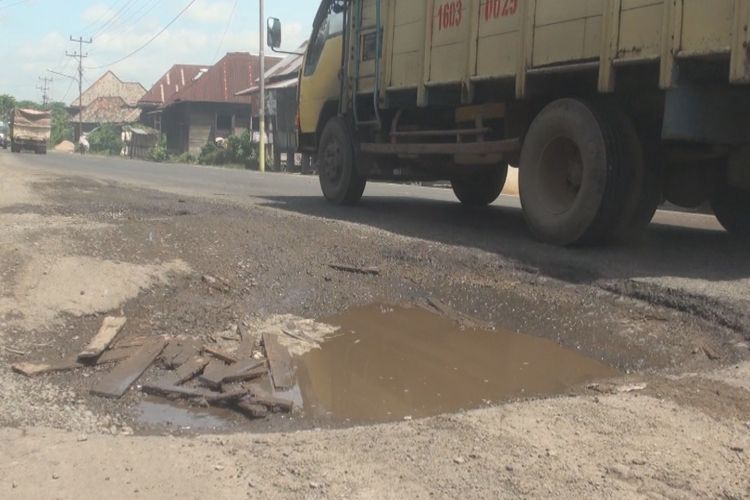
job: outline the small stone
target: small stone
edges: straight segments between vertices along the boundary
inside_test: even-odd
[[[83,434],[81,435],[79,435],[77,439],[78,442],[84,442],[88,440],[88,439],[87,435]]]
[[[459,464],[463,464],[465,463],[465,459],[463,457],[459,456],[458,456],[453,459],[454,463]]]
[[[506,465],[505,469],[509,472],[513,472],[514,470],[513,466],[511,465]]]
[[[406,421],[412,421],[413,419],[413,417],[409,415],[408,415],[403,418],[405,422]]]
[[[312,481],[310,481],[309,485],[311,489],[317,489],[321,488],[322,485],[319,483]]]
[[[214,470],[218,471],[222,471],[224,470],[224,466],[220,465],[215,465],[214,468]]]
[[[641,459],[633,459],[632,462],[632,464],[641,466],[646,465],[647,462],[645,460]]]
[[[16,482],[12,482],[12,488],[15,489],[19,486],[18,485]]]
[[[744,447],[734,445],[736,446],[730,446],[730,450],[739,453],[743,453],[744,451]]]
[[[52,473],[52,476],[51,476],[53,480],[58,480],[60,477],[58,473]]]

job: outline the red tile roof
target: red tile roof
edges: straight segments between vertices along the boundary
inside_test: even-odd
[[[196,102],[249,103],[247,97],[235,96],[236,92],[249,87],[259,74],[260,60],[258,56],[247,53],[229,53],[198,78],[177,92],[164,102],[166,106],[179,102]],[[272,57],[266,57],[266,66],[270,67],[280,62],[280,58]]]
[[[202,72],[208,71],[210,65],[199,65],[177,64],[168,70],[152,87],[141,99],[138,104],[142,106],[155,105],[159,106],[171,100],[174,95],[188,85]]]

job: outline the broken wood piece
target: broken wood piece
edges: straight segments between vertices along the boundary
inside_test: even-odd
[[[301,341],[315,345],[319,344],[315,339],[300,331],[293,331],[282,329],[283,333],[288,336]]]
[[[211,346],[203,345],[203,351],[208,354],[218,359],[230,364],[237,362],[237,358],[234,356],[221,350],[210,347]]]
[[[182,386],[176,386],[166,382],[161,382],[152,384],[144,384],[141,389],[145,393],[162,397],[184,399],[200,399],[204,400],[210,404],[217,404],[224,403],[241,399],[247,396],[248,391],[244,389],[239,389],[224,393],[215,392],[199,388],[190,388]]]
[[[104,319],[96,335],[91,340],[87,346],[78,354],[78,359],[83,360],[95,358],[102,354],[110,345],[123,328],[127,320],[127,317],[117,317],[107,316]]]
[[[199,380],[210,387],[219,388],[225,384],[254,379],[266,374],[268,370],[266,369],[265,360],[258,360],[250,359],[220,368],[210,370],[206,370]]]
[[[277,389],[283,390],[291,388],[294,384],[294,372],[292,359],[287,348],[280,343],[276,335],[267,333],[263,333],[263,340],[274,386]]]
[[[135,354],[115,367],[112,371],[103,377],[91,390],[92,394],[104,397],[117,398],[121,398],[128,389],[146,370],[156,359],[165,347],[167,343],[166,339],[160,338],[150,342],[139,348]]]
[[[160,357],[164,364],[169,369],[174,369],[186,363],[196,356],[200,354],[200,347],[196,342],[189,340],[171,340],[162,353]]]
[[[101,356],[92,362],[83,363],[77,360],[77,356],[71,357],[56,361],[48,362],[23,362],[12,365],[12,370],[17,373],[24,375],[28,377],[32,377],[48,373],[67,371],[84,368],[96,365],[102,365],[117,362],[126,359],[136,352],[138,348],[119,348],[103,352]]]
[[[263,418],[267,417],[269,412],[266,406],[260,404],[254,403],[252,399],[246,397],[239,400],[236,404],[237,409],[246,416],[250,418]]]
[[[250,384],[248,387],[252,402],[263,405],[274,411],[292,412],[294,404],[292,400],[277,397],[269,394],[256,384]]]
[[[136,337],[130,337],[119,339],[118,338],[112,348],[140,347],[145,343],[152,337],[142,336],[138,336]]]
[[[380,270],[376,267],[361,267],[335,263],[336,264],[329,264],[329,267],[335,270],[352,273],[358,274],[371,275],[380,275]]]
[[[209,363],[210,359],[203,357],[197,356],[180,366],[174,372],[170,373],[167,377],[173,385],[181,385],[191,380],[202,373],[204,369]]]
[[[3,348],[6,352],[20,356],[24,356],[29,354],[27,352],[4,346]]]
[[[255,334],[250,334],[241,322],[238,325],[238,332],[240,336],[240,343],[237,350],[237,356],[241,358],[250,358],[255,350],[259,335]]]

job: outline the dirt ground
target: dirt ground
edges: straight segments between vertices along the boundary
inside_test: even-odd
[[[572,281],[561,281],[493,253],[400,236],[367,226],[298,215],[255,205],[240,206],[213,199],[190,198],[80,178],[43,176],[24,171],[0,159],[0,402],[0,495],[4,498],[207,498],[431,498],[599,497],[740,498],[750,496],[750,356],[747,340],[734,330],[676,310]],[[89,389],[108,367],[27,378],[11,372],[10,364],[23,360],[53,360],[81,351],[108,312],[128,316],[123,336],[183,335],[206,341],[239,324],[255,324],[285,313],[307,319],[322,319],[355,306],[380,302],[406,303],[432,296],[497,328],[548,339],[621,370],[620,378],[572,387],[553,397],[511,401],[447,415],[368,426],[354,426],[292,415],[251,422],[243,418],[229,419],[219,433],[143,421],[138,412],[145,398],[136,387],[118,402],[89,396]],[[379,276],[342,273],[328,267],[331,262],[379,267]],[[208,275],[227,281],[228,291],[214,289],[201,278]],[[142,380],[156,377],[153,369]]]

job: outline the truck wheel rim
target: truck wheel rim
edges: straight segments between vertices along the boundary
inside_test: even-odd
[[[558,137],[549,142],[545,148],[540,160],[540,175],[538,180],[542,196],[550,210],[556,214],[562,214],[568,211],[573,207],[582,187],[584,166],[580,149],[575,142],[566,137]]]
[[[321,165],[323,174],[329,181],[336,182],[340,178],[343,170],[343,157],[340,143],[336,139],[332,139],[327,144],[323,152],[322,165]]]

